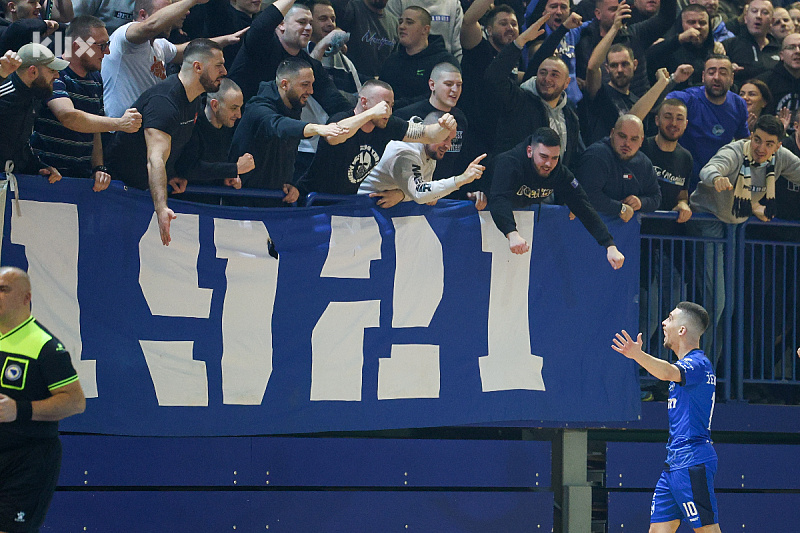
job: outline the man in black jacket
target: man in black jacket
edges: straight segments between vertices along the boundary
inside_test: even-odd
[[[781,46],[780,57],[781,61],[772,69],[756,77],[765,82],[769,87],[773,97],[762,112],[775,115],[786,107],[793,113],[800,108],[800,34],[794,33],[785,37]]]
[[[277,0],[255,18],[250,28],[244,35],[241,47],[228,76],[239,85],[242,90],[246,107],[251,97],[260,91],[260,83],[275,80],[277,66],[287,58],[296,57],[308,63],[313,70],[314,85],[313,87],[314,97],[329,115],[348,110],[351,106],[338,90],[320,62],[310,57],[305,50],[311,37],[311,11],[303,4],[294,5],[294,0]]]
[[[428,83],[433,68],[439,63],[448,62],[459,68],[459,64],[454,56],[447,51],[443,38],[438,35],[430,35],[431,15],[422,7],[412,6],[404,10],[399,20],[398,31],[400,47],[386,59],[379,78],[392,86],[395,94],[395,104],[398,109],[430,95],[430,89]]]
[[[776,39],[769,34],[773,11],[773,4],[768,0],[751,0],[745,8],[744,19],[746,30],[735,37],[722,42],[726,52],[734,65],[738,65],[739,69],[735,71],[735,83],[740,84],[772,68],[778,63],[780,47]]]
[[[606,226],[590,203],[586,194],[571,172],[559,162],[560,139],[555,131],[546,126],[538,129],[522,143],[508,151],[498,155],[494,162],[488,208],[497,227],[509,239],[509,249],[516,254],[523,254],[529,251],[529,245],[517,230],[512,209],[527,207],[555,193],[557,200],[564,202],[579,219],[600,245],[606,248],[608,261],[615,270],[623,265],[624,257],[618,250]]]
[[[55,57],[50,50],[38,43],[32,43],[22,46],[17,55],[11,54],[4,56],[4,61],[0,62],[0,74],[7,74],[9,79],[0,85],[0,161],[0,165],[4,168],[8,161],[12,161],[16,171],[20,173],[47,175],[51,183],[61,179],[61,174],[54,168],[44,163],[33,153],[29,141],[34,125],[34,110],[38,100],[43,100],[52,96],[53,80],[59,76],[58,71],[67,67],[70,63]],[[13,74],[6,71],[15,68]]]
[[[631,82],[631,91],[640,98],[651,87],[647,77],[647,67],[646,50],[670,28],[674,21],[677,13],[677,5],[676,0],[663,0],[657,14],[639,23],[631,23],[620,29],[611,44],[623,44],[632,49],[638,64]],[[620,4],[619,0],[598,0],[594,11],[596,19],[583,29],[579,40],[576,46],[576,73],[578,78],[585,79],[587,66],[593,50],[610,29],[613,23],[616,12]],[[603,83],[609,82],[609,77],[604,74]]]
[[[313,87],[315,78],[312,67],[299,58],[288,58],[277,67],[276,80],[262,83],[258,94],[250,100],[243,117],[233,136],[229,160],[235,161],[244,154],[252,154],[255,168],[241,176],[244,188],[279,189],[286,193],[282,201],[289,204],[297,201],[300,193],[293,182],[295,160],[300,139],[318,135],[324,136],[330,142],[336,142],[338,137],[350,131],[336,123],[325,125],[307,123],[300,119],[301,112],[310,95],[314,93]],[[272,203],[250,200],[245,205],[269,205]]]
[[[559,57],[551,57],[538,64],[535,78],[520,86],[516,85],[508,76],[518,63],[523,47],[540,33],[534,24],[502,50],[485,71],[485,79],[490,89],[488,97],[494,99],[500,111],[497,128],[494,152],[499,153],[511,149],[538,128],[556,123],[561,143],[561,162],[568,167],[572,165],[583,150],[577,115],[567,103],[566,89],[570,81],[567,65]],[[558,33],[554,32],[541,46],[537,54],[548,45],[548,41]]]

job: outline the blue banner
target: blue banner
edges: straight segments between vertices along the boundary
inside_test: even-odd
[[[6,193],[1,263],[27,269],[33,284],[33,314],[69,348],[88,399],[86,413],[62,421],[62,430],[110,434],[190,436],[271,434],[493,423],[506,421],[595,422],[636,420],[641,412],[636,365],[611,349],[611,336],[622,328],[636,332],[638,320],[639,231],[637,222],[607,221],[626,263],[614,272],[604,253],[578,220],[570,221],[566,207],[545,206],[541,210],[515,212],[520,233],[533,245],[530,253],[515,256],[487,213],[478,213],[470,203],[441,201],[434,207],[405,203],[385,211],[366,201],[324,207],[260,209],[212,206],[175,201],[171,246],[162,246],[150,196],[114,183],[106,192],[94,193],[89,180],[64,180],[50,185],[43,177],[19,177],[19,203]]]

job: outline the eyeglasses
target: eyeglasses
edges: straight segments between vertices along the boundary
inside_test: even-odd
[[[105,52],[109,50],[110,46],[110,41],[105,41],[107,42],[100,42],[92,43],[95,45],[103,52]]]

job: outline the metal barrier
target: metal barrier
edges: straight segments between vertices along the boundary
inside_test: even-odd
[[[717,219],[711,215],[695,214],[687,224],[677,224],[675,212],[642,213],[640,295],[640,329],[644,333],[645,349],[651,353],[662,353],[663,335],[658,323],[680,300],[691,300],[704,306],[712,318],[712,324],[704,337],[703,348],[715,364],[718,382],[725,389],[718,399],[745,400],[744,383],[799,384],[800,379],[795,351],[800,342],[800,300],[797,268],[800,264],[800,222],[774,221],[764,223],[754,218],[741,225],[724,224],[724,235],[717,237],[701,236],[691,228]],[[672,362],[675,356],[670,352],[667,356]]]

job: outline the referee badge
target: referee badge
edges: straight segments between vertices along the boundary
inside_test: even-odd
[[[5,362],[0,379],[0,383],[4,388],[11,389],[22,390],[25,385],[25,379],[28,366],[28,361],[12,357],[8,357]]]

